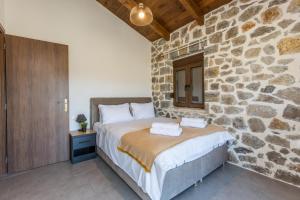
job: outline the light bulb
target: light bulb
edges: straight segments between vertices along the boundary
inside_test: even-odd
[[[145,7],[143,3],[139,3],[139,4],[132,8],[130,12],[130,20],[134,25],[139,26],[145,26],[151,24],[151,23],[153,20],[153,15],[149,7],[146,6]]]
[[[140,11],[138,15],[139,17],[139,18],[143,19],[145,16],[145,14],[142,10],[141,13]]]

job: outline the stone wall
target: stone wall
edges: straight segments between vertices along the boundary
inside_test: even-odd
[[[183,116],[206,117],[211,118],[214,123],[226,127],[237,139],[235,143],[230,149],[230,161],[240,166],[295,185],[300,186],[300,0],[236,0],[205,15],[205,26],[198,26],[194,21],[179,29],[171,34],[170,42],[162,39],[153,42],[152,51],[152,83],[153,99],[159,115],[175,118]],[[206,110],[173,107],[172,95],[173,89],[172,60],[198,53],[203,51],[205,55],[205,92]]]

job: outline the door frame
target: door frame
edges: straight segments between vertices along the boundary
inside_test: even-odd
[[[4,79],[2,88],[1,88],[0,92],[3,99],[3,105],[1,105],[1,116],[4,112],[3,127],[3,133],[0,133],[0,134],[4,134],[4,146],[2,150],[0,151],[4,151],[4,163],[0,163],[0,165],[4,165],[0,167],[4,169],[0,170],[0,177],[6,175],[7,173],[8,168],[7,161],[7,111],[6,109],[7,97],[6,93],[7,95],[6,89],[7,91],[6,84],[6,59],[5,40],[5,30],[1,23],[0,24],[0,32],[3,36],[4,46],[2,47],[0,47],[0,50],[3,51],[3,56],[4,70],[2,75]],[[3,92],[2,90],[3,87]]]

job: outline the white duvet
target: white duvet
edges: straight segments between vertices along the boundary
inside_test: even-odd
[[[161,153],[157,156],[151,169],[151,173],[145,172],[143,168],[133,159],[128,155],[117,150],[117,146],[119,145],[120,138],[125,134],[129,132],[147,128],[150,128],[153,122],[168,122],[173,121],[172,119],[162,118],[151,118],[149,119],[145,119],[101,125],[100,123],[95,123],[94,128],[97,132],[97,144],[110,158],[114,163],[125,171],[142,189],[146,193],[154,200],[159,200],[161,196],[164,179],[167,171],[183,164],[194,160],[210,152],[215,148],[224,144],[228,141],[235,139],[227,132],[218,132],[206,136],[202,136],[183,142]]]

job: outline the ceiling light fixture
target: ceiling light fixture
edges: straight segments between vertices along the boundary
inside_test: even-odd
[[[130,20],[134,25],[139,26],[145,26],[151,24],[151,23],[153,20],[153,16],[152,12],[149,7],[145,6],[144,5],[143,3],[139,3],[139,4],[131,9],[130,16]]]

